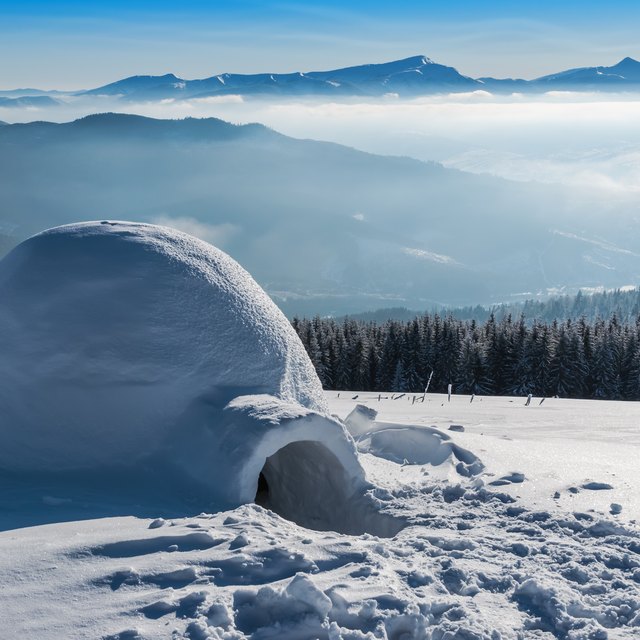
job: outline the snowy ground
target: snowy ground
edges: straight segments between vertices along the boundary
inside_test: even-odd
[[[624,402],[571,400],[548,398],[540,405],[540,398],[534,398],[528,407],[524,398],[475,398],[471,404],[469,396],[452,396],[449,403],[446,396],[428,395],[424,403],[412,404],[414,395],[384,394],[385,399],[378,402],[378,394],[362,393],[327,393],[332,411],[344,418],[358,402],[379,411],[378,420],[421,426],[434,426],[450,435],[456,443],[475,453],[487,467],[482,479],[490,486],[500,486],[500,490],[523,501],[528,508],[567,511],[594,511],[603,515],[609,513],[612,503],[619,503],[623,508],[617,520],[640,520],[640,403]],[[506,482],[510,475],[524,474],[521,482]],[[464,426],[464,433],[450,432],[449,427],[456,424]],[[610,485],[608,489],[597,490],[598,485]]]
[[[136,638],[312,639],[463,640],[640,638],[640,465],[640,404],[626,403],[534,399],[528,408],[521,399],[452,397],[429,395],[425,403],[412,403],[413,398],[329,392],[331,410],[344,419],[359,402],[379,412],[375,422],[367,421],[363,410],[350,420],[369,479],[379,486],[372,494],[379,507],[407,524],[393,539],[305,530],[254,504],[230,512],[193,515],[173,504],[171,518],[166,505],[140,504],[115,497],[101,511],[88,488],[34,482],[28,491],[6,477],[0,485],[0,638]]]

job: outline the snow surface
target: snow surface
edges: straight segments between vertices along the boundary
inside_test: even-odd
[[[452,397],[428,395],[424,404],[405,394],[326,393],[331,411],[344,418],[354,431],[366,475],[377,484],[369,493],[382,512],[402,517],[408,524],[393,537],[355,536],[305,529],[255,504],[217,513],[162,515],[159,508],[154,517],[114,517],[61,523],[84,506],[72,488],[42,486],[27,496],[1,488],[4,533],[0,533],[1,627],[13,637],[62,638],[280,639],[493,640],[569,640],[636,639],[640,636],[640,530],[636,524],[640,443],[640,407],[634,403],[547,399],[524,408],[525,399]],[[11,525],[10,510],[31,509],[56,524],[21,529]],[[322,478],[315,477],[318,493],[326,489]],[[620,504],[620,513],[610,514],[610,503]]]
[[[330,399],[332,411],[345,417],[356,404],[366,405],[370,411],[379,411],[378,417],[368,429],[376,431],[387,422],[413,425],[408,432],[435,430],[451,438],[452,443],[473,453],[486,468],[481,477],[485,483],[527,503],[530,508],[535,509],[608,513],[612,502],[623,504],[621,516],[625,521],[640,519],[640,404],[635,402],[571,400],[533,398],[530,407],[525,406],[526,398],[498,398],[476,397],[471,404],[469,396],[453,396],[449,404],[445,395],[428,394],[425,403],[413,402],[413,393],[394,400],[377,400],[379,394],[359,393],[356,401],[346,392]],[[398,438],[385,457],[406,445],[408,438]],[[409,453],[417,459],[427,453],[414,445]],[[362,451],[372,436],[368,436],[358,445]],[[601,485],[611,485],[612,489],[596,489]],[[459,426],[464,428],[463,432],[456,431]]]
[[[341,496],[332,495],[333,528],[356,532],[348,522],[336,523],[336,501],[363,492],[366,483],[352,442],[339,422],[329,417],[319,381],[302,345],[287,320],[247,272],[225,254],[206,243],[169,228],[134,223],[102,221],[58,227],[35,236],[21,244],[0,262],[0,469],[18,488],[21,478],[32,485],[37,477],[54,474],[68,483],[86,486],[89,480],[106,497],[130,484],[146,504],[145,485],[157,494],[160,485],[191,497],[201,495],[201,507],[218,508],[254,501],[262,467],[266,476],[273,475],[270,496],[285,513],[305,488],[301,481],[282,486],[278,452],[296,441],[299,458],[323,459],[320,472],[330,468],[340,478]],[[298,521],[314,524],[299,508]]]
[[[289,324],[249,275],[226,255],[184,234],[148,225],[104,222],[61,227],[27,240],[0,263],[0,637],[54,639],[383,640],[611,640],[640,638],[640,507],[639,503],[640,405],[631,403],[526,399],[400,394],[322,393],[309,360]]]

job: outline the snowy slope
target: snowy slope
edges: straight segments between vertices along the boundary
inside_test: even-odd
[[[509,640],[570,640],[637,639],[640,634],[640,533],[636,522],[638,479],[635,465],[639,453],[638,410],[634,404],[553,400],[525,407],[520,399],[452,397],[428,396],[424,405],[398,396],[332,392],[327,394],[331,409],[344,418],[361,402],[379,413],[360,412],[357,433],[361,448],[370,448],[371,434],[395,430],[394,438],[380,439],[375,452],[360,455],[369,477],[380,486],[371,493],[386,512],[404,520],[407,526],[394,537],[352,536],[303,529],[258,506],[250,505],[222,513],[160,519],[119,517],[17,529],[6,523],[0,538],[3,628],[13,637],[62,638],[280,639]],[[63,514],[72,508],[68,493],[40,494],[40,510]],[[388,459],[410,450],[415,464],[399,464]],[[464,469],[457,463],[472,454],[483,466]],[[585,488],[590,481],[611,484],[612,489]],[[609,514],[612,501],[622,504],[620,515]]]
[[[344,418],[358,402],[378,411],[377,423],[407,425],[413,434],[435,429],[451,438],[455,445],[473,452],[485,466],[480,476],[487,487],[496,487],[523,502],[530,508],[559,512],[593,510],[599,516],[611,515],[611,503],[621,504],[622,510],[616,519],[623,522],[640,521],[640,476],[637,462],[640,455],[640,404],[633,402],[570,400],[553,398],[535,399],[526,407],[526,398],[488,397],[453,396],[448,403],[446,395],[428,394],[425,402],[413,402],[413,393],[393,401],[399,394],[383,394],[380,402],[376,393],[350,394],[343,392],[338,399],[337,393],[330,393],[331,410]],[[407,457],[425,455],[412,444]],[[397,450],[408,437],[396,437],[393,444]],[[463,426],[464,431],[450,430],[451,425]]]

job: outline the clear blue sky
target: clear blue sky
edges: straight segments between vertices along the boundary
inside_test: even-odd
[[[470,75],[520,76],[529,78],[575,66],[611,64],[628,55],[640,59],[640,1],[616,0],[607,3],[588,0],[522,0],[518,2],[469,0],[340,2],[332,0],[314,2],[237,0],[232,2],[209,0],[170,2],[162,0],[113,0],[109,2],[25,0],[10,2],[0,0],[0,88],[31,86],[62,89],[92,87],[133,74],[158,74],[170,72],[185,78],[205,77],[222,72],[245,72],[310,70],[395,59],[421,53]]]

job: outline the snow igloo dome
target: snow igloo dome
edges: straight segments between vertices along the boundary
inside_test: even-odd
[[[354,445],[341,423],[329,416],[319,380],[299,340],[286,318],[245,270],[226,254],[202,241],[172,229],[144,224],[104,221],[68,225],[48,230],[21,243],[0,262],[0,469],[21,473],[109,473],[124,469],[152,470],[202,488],[216,505],[229,506],[256,501],[303,525],[359,532],[350,515],[353,496],[362,494],[366,485]]]

